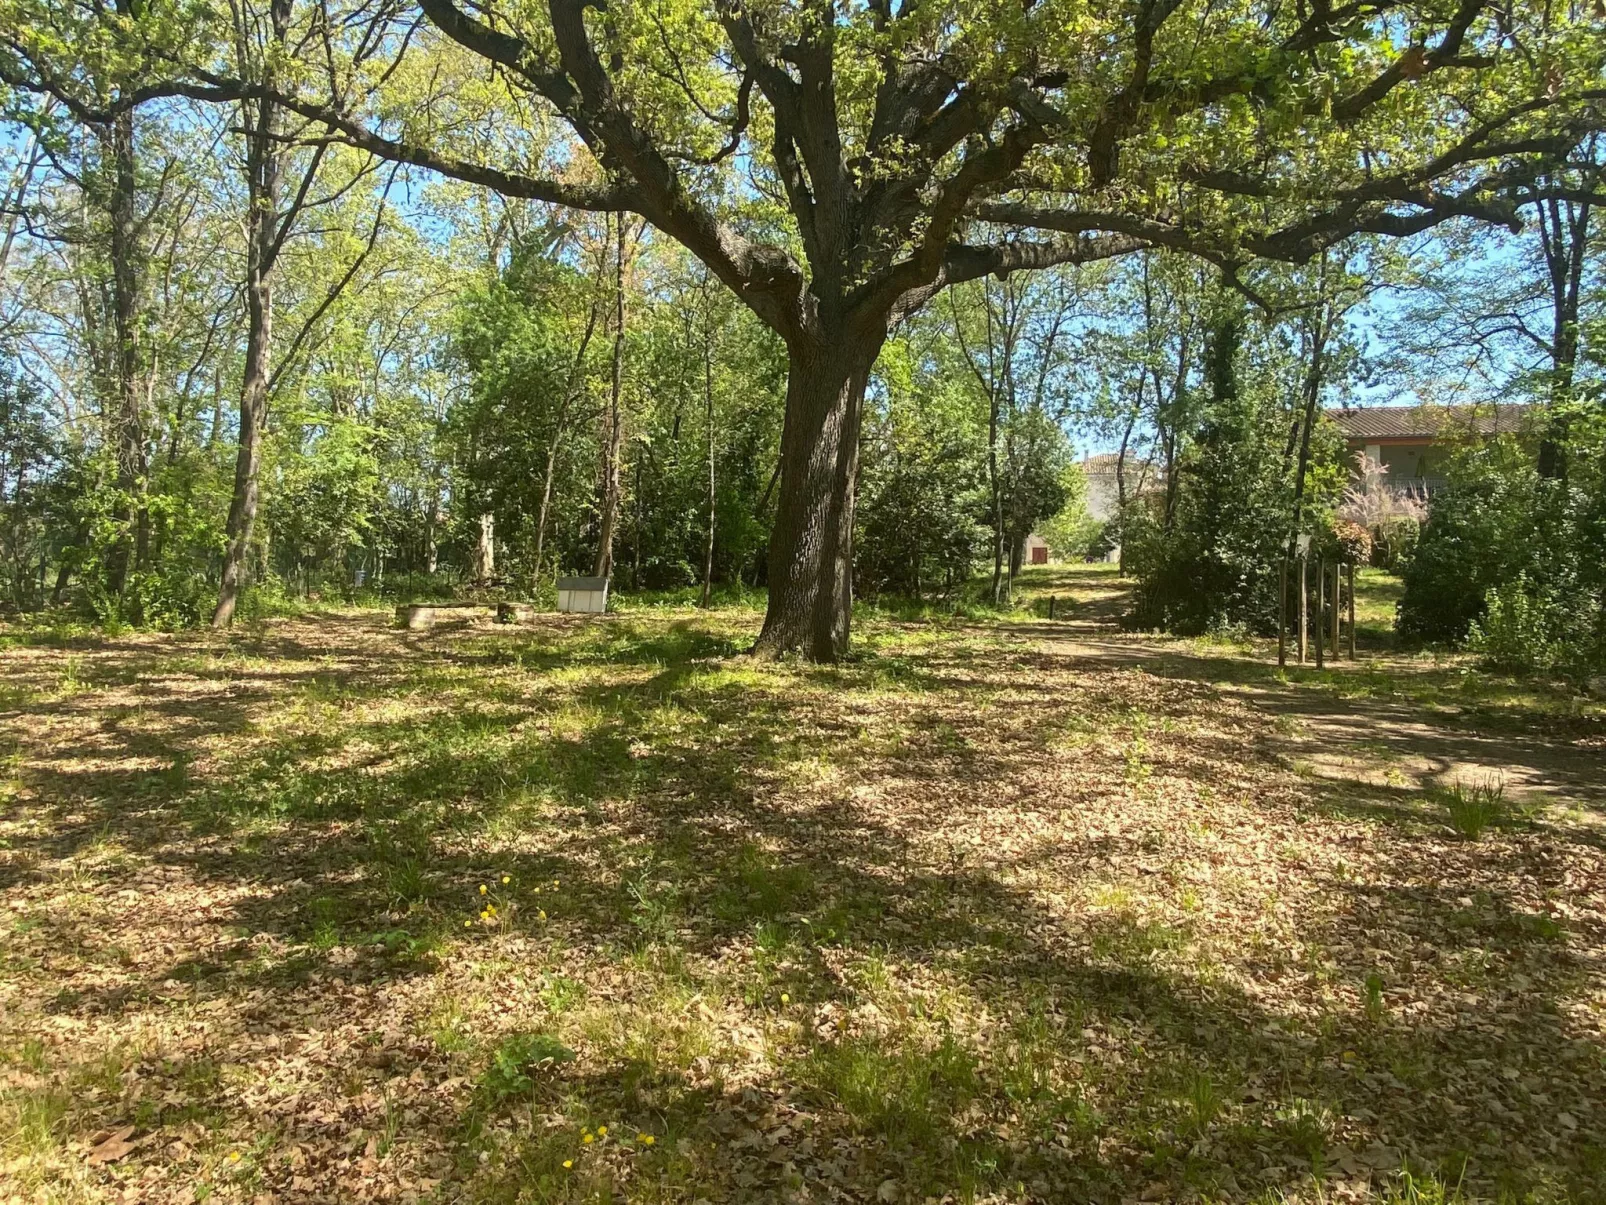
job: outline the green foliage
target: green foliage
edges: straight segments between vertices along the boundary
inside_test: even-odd
[[[1408,639],[1467,645],[1482,654],[1491,668],[1520,673],[1551,673],[1582,677],[1606,664],[1606,436],[1606,417],[1597,405],[1573,414],[1564,444],[1569,469],[1566,478],[1540,477],[1533,444],[1507,435],[1464,447],[1449,463],[1446,488],[1432,498],[1428,523],[1404,572],[1405,592],[1400,604],[1399,629]]]
[[[968,579],[976,562],[988,551],[989,536],[984,525],[985,434],[975,394],[936,348],[918,337],[933,333],[927,328],[888,343],[878,365],[879,385],[869,395],[859,503],[856,512],[855,572],[860,590],[869,595],[892,593],[919,599],[927,595],[946,595]]]
[[[1532,557],[1533,520],[1542,487],[1534,466],[1532,450],[1509,435],[1461,447],[1446,465],[1446,484],[1430,501],[1429,516],[1403,574],[1405,590],[1400,607],[1398,630],[1408,640],[1449,644],[1464,642],[1474,621],[1483,613],[1487,591],[1501,583],[1515,580]]]
[[[534,1088],[536,1074],[557,1065],[575,1060],[575,1052],[549,1034],[538,1032],[516,1032],[503,1039],[492,1051],[490,1062],[479,1082],[480,1094],[493,1106],[510,1099],[527,1095]]]
[[[899,1145],[931,1143],[947,1123],[976,1095],[980,1087],[975,1056],[948,1032],[928,1048],[913,1040],[901,1042],[867,1038],[852,1038],[814,1047],[801,1071],[804,1081],[835,1100],[856,1125]]]
[[[1491,586],[1485,594],[1485,614],[1470,625],[1467,643],[1490,668],[1515,673],[1543,673],[1563,667],[1579,636],[1587,637],[1587,630],[1579,631],[1568,599],[1549,591],[1536,591],[1523,572],[1516,579]]]
[[[65,448],[52,430],[45,399],[37,386],[20,375],[12,357],[0,355],[0,597],[13,608],[22,609],[40,606],[46,595],[45,573],[62,536],[63,505],[71,501],[62,497]]]
[[[1413,554],[1420,537],[1421,525],[1419,519],[1409,515],[1397,515],[1385,519],[1372,530],[1371,564],[1392,573],[1401,573]]]
[[[1322,532],[1320,554],[1327,559],[1357,566],[1368,565],[1372,559],[1372,537],[1367,528],[1350,520],[1334,519]]]
[[[1196,635],[1209,631],[1275,631],[1282,560],[1287,548],[1292,516],[1293,466],[1284,453],[1294,395],[1271,374],[1259,372],[1242,385],[1238,382],[1237,323],[1217,332],[1208,364],[1214,396],[1203,405],[1201,422],[1179,462],[1174,491],[1140,498],[1122,519],[1126,568],[1140,580],[1131,619],[1136,626]],[[1307,476],[1307,505],[1317,511],[1336,494],[1338,444],[1327,424],[1321,424],[1311,443],[1314,471]]]

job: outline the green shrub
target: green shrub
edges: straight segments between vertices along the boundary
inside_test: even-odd
[[[1421,533],[1421,522],[1413,515],[1394,515],[1378,524],[1371,532],[1371,564],[1392,573],[1400,573],[1416,547]]]
[[[1458,645],[1466,640],[1472,624],[1482,616],[1488,590],[1515,578],[1529,558],[1539,484],[1531,452],[1509,436],[1466,448],[1453,457],[1447,469],[1447,486],[1431,498],[1428,519],[1403,574],[1405,589],[1400,605],[1398,630],[1409,641]]]
[[[533,1032],[518,1032],[507,1037],[493,1051],[491,1061],[480,1081],[481,1094],[492,1104],[529,1093],[534,1085],[533,1074],[541,1069],[572,1061],[576,1053],[548,1034]]]
[[[1343,519],[1335,519],[1323,536],[1321,552],[1328,559],[1356,565],[1366,565],[1372,561],[1372,538],[1370,532],[1358,523]]]
[[[1539,474],[1534,442],[1507,435],[1467,446],[1450,459],[1446,488],[1433,497],[1419,543],[1406,565],[1397,627],[1405,639],[1474,647],[1492,667],[1519,673],[1559,673],[1582,679],[1606,664],[1606,408],[1595,406],[1546,413],[1543,420],[1551,431],[1564,427],[1565,475],[1546,477]]]
[[[1535,593],[1525,574],[1520,574],[1516,580],[1493,587],[1486,593],[1484,617],[1472,623],[1467,646],[1482,655],[1486,665],[1492,669],[1516,673],[1548,672],[1558,667],[1567,653],[1568,609],[1554,599]]]

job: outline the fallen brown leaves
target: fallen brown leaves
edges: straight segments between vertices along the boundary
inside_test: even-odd
[[[146,637],[79,651],[10,649],[5,668],[31,692],[2,717],[14,756],[0,845],[0,1106],[14,1133],[0,1154],[0,1199],[178,1201],[695,1200],[992,1200],[1373,1199],[1406,1164],[1485,1194],[1499,1181],[1539,1199],[1586,1201],[1606,1125],[1606,866],[1598,846],[1538,818],[1468,843],[1423,820],[1408,791],[1298,775],[1278,761],[1273,718],[1240,695],[1136,663],[1031,630],[881,629],[876,654],[834,671],[722,660],[701,616],[676,614],[515,636],[479,628],[422,641],[383,630],[371,616],[280,624],[233,644]]]

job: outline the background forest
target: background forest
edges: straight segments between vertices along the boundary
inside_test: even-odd
[[[683,249],[631,216],[576,214],[400,167],[310,135],[263,146],[246,106],[150,103],[110,130],[20,91],[9,96],[3,145],[4,240],[0,247],[0,585],[7,609],[173,629],[213,618],[241,526],[246,443],[260,512],[238,557],[243,615],[315,600],[499,595],[550,599],[556,575],[611,570],[617,590],[727,592],[764,588],[788,367],[782,343]],[[1140,585],[1130,622],[1143,628],[1267,632],[1275,622],[1277,568],[1295,533],[1406,574],[1399,629],[1415,641],[1475,644],[1512,669],[1600,664],[1606,491],[1602,485],[1603,236],[1589,203],[1534,197],[1519,233],[1451,223],[1410,241],[1355,238],[1303,266],[1267,266],[1231,287],[1204,262],[1165,250],[952,286],[898,325],[872,372],[860,441],[854,577],[860,598],[1006,607],[1025,535],[1046,532],[1058,556],[1080,559],[1114,546]],[[1543,402],[1522,434],[1465,446],[1431,508],[1395,505],[1347,464],[1328,407],[1377,401],[1447,403]],[[1120,457],[1118,515],[1106,524],[1088,518],[1079,459],[1091,451]],[[1581,187],[1599,179],[1599,157],[1577,165]]]

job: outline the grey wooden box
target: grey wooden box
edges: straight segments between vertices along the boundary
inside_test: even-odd
[[[586,613],[602,613],[606,611],[609,585],[609,579],[604,577],[558,578],[557,585],[558,611],[563,612]]]

